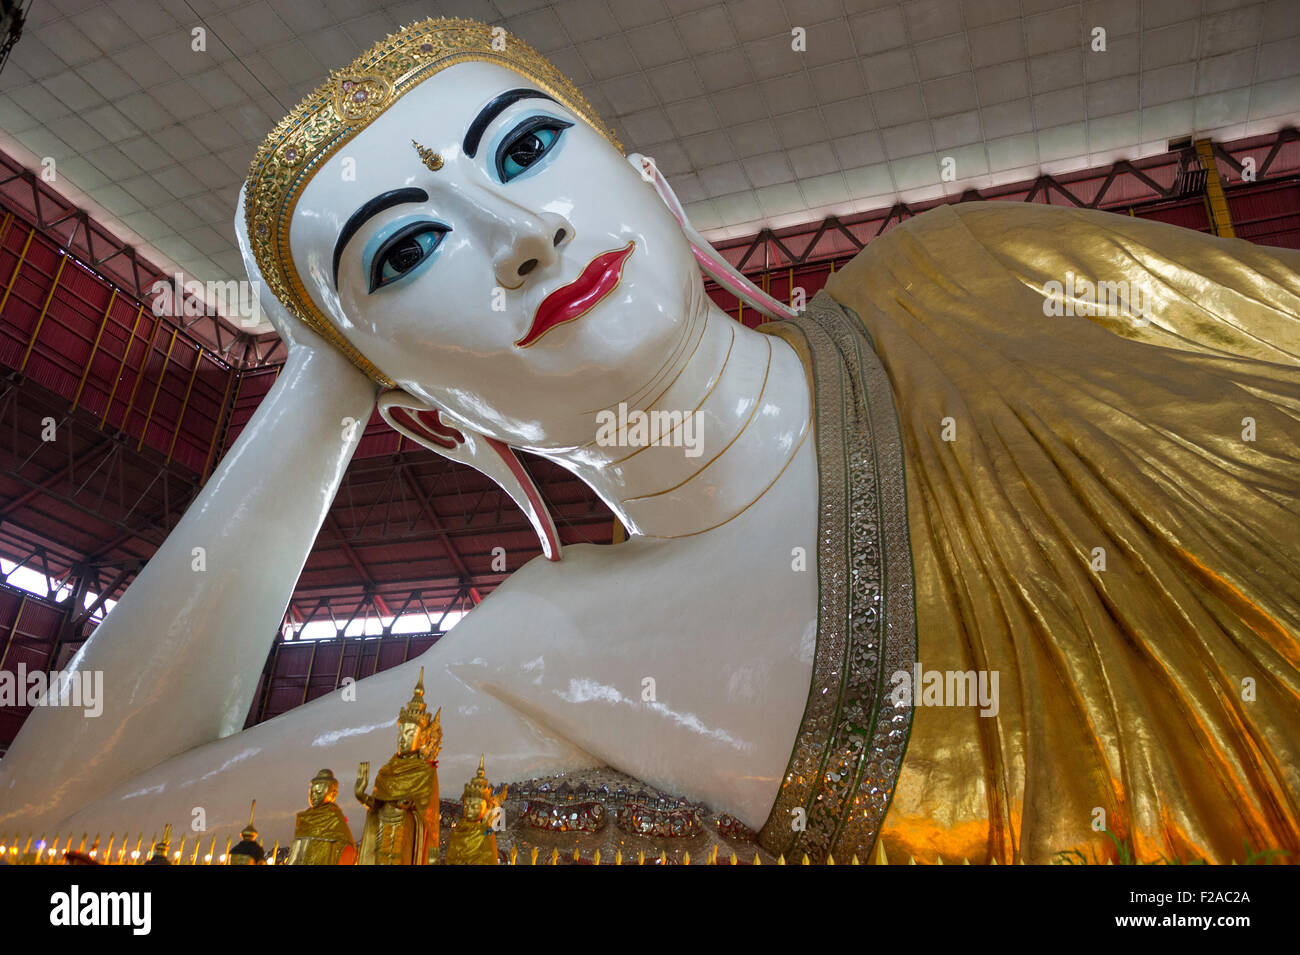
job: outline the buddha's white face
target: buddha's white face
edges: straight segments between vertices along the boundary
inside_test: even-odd
[[[660,375],[685,333],[691,302],[700,300],[702,279],[680,229],[649,183],[596,130],[514,72],[485,63],[462,63],[437,73],[400,99],[322,167],[303,191],[292,219],[290,241],[298,271],[316,303],[361,353],[403,388],[440,406],[473,428],[517,446],[556,449],[592,440],[595,412],[632,396]],[[430,170],[411,140],[442,157],[441,169]]]

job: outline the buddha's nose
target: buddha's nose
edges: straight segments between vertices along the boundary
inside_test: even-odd
[[[493,266],[497,284],[504,288],[515,289],[523,285],[530,275],[540,274],[548,266],[558,261],[560,248],[573,236],[573,227],[563,216],[547,213],[535,218],[524,227],[514,229],[509,241],[494,258]]]

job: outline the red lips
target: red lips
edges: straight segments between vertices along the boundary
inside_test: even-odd
[[[541,302],[526,335],[513,344],[520,347],[528,347],[553,328],[578,318],[596,306],[619,284],[624,263],[636,245],[630,241],[624,248],[603,253],[592,260],[575,281],[554,291]]]

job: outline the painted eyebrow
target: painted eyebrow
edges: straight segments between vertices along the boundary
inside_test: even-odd
[[[553,97],[539,90],[518,88],[501,93],[484,107],[468,128],[463,144],[463,152],[471,158],[475,158],[483,134],[491,122],[503,111],[516,102],[530,98],[539,98],[557,102]]]
[[[341,254],[348,242],[364,223],[380,212],[397,205],[416,202],[428,202],[429,196],[425,190],[418,188],[402,188],[383,193],[369,200],[354,212],[344,225],[334,246],[332,263],[334,284],[338,288],[338,271]]]

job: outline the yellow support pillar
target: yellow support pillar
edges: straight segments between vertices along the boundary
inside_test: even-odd
[[[26,240],[6,286],[3,296],[0,300],[0,314],[2,314],[24,263],[35,232],[33,228]]]
[[[23,373],[29,360],[49,309],[51,303],[60,281],[62,272],[68,260],[68,255],[62,255],[53,282],[44,302],[21,361],[18,370]]]
[[[170,462],[178,439],[185,414],[188,409],[194,383],[200,366],[204,356],[204,349],[199,347],[196,356],[195,363],[192,369],[182,401],[182,405],[176,421],[166,457],[166,461]]]
[[[117,290],[113,289],[99,326],[93,345],[77,387],[72,404],[72,410],[75,411],[78,406],[80,398],[89,374],[101,340],[110,318],[110,314],[117,296]]]
[[[1205,200],[1211,227],[1215,234],[1222,237],[1236,237],[1214,154],[1212,140],[1203,138],[1195,143],[1197,154],[1206,173]]]
[[[159,375],[149,406],[142,429],[140,438],[137,444],[137,451],[141,450],[146,437],[161,386],[167,372],[171,356],[179,330],[173,329],[172,333]],[[141,374],[146,370],[142,367]]]
[[[138,309],[128,337],[125,344],[123,353],[100,421],[99,430],[103,429],[118,387],[130,349],[134,345],[136,335],[143,313],[143,304]]]

